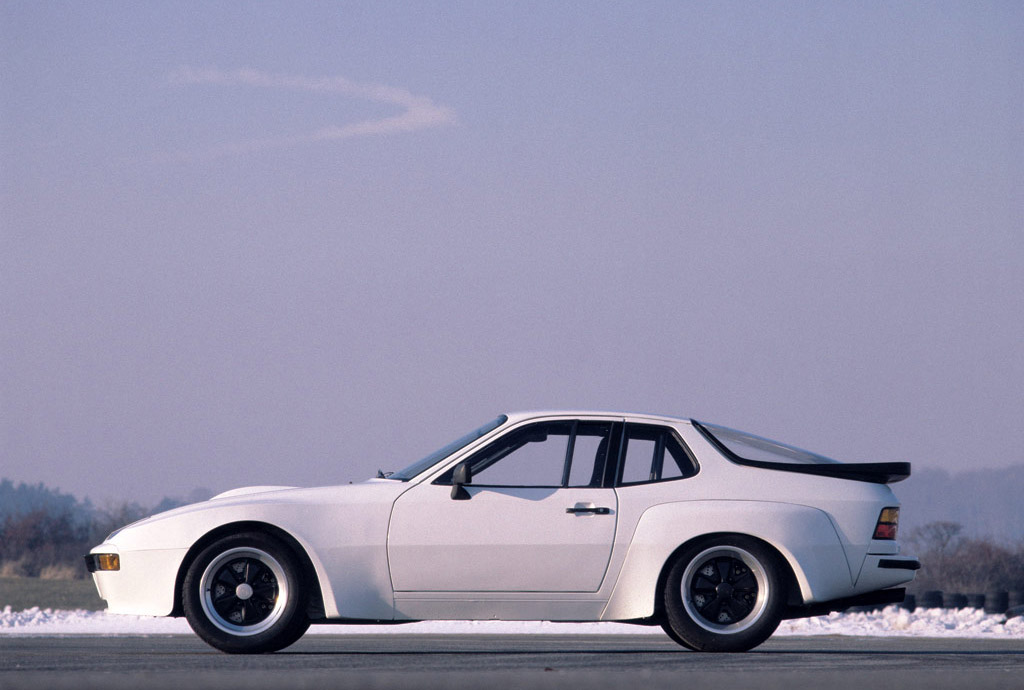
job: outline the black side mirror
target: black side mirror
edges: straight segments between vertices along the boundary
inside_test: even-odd
[[[471,484],[472,475],[472,471],[467,460],[458,464],[455,468],[453,474],[451,496],[452,500],[469,500],[471,497],[470,493],[465,489],[464,484]]]

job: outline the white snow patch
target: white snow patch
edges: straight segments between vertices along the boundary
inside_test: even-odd
[[[775,635],[798,635],[897,636],[975,638],[1024,638],[1024,616],[1007,620],[1004,615],[987,614],[978,609],[919,609],[913,613],[892,605],[881,611],[834,614],[812,618],[783,621]],[[192,634],[185,619],[119,615],[81,610],[60,610],[33,608],[16,612],[8,605],[0,614],[0,636],[133,635]],[[646,627],[615,623],[571,623],[484,621],[428,621],[401,625],[315,625],[310,628],[310,634],[378,634],[401,633],[443,634],[664,634],[660,627]]]
[[[783,621],[776,634],[781,635],[911,636],[918,637],[991,638],[1024,638],[1024,618],[1018,617],[1007,620],[1006,616],[1001,614],[986,614],[982,609],[917,609],[914,613],[893,605],[880,611],[847,613],[832,613],[827,616]]]

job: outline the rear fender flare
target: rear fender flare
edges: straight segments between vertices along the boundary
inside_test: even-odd
[[[664,571],[677,552],[695,540],[725,533],[749,536],[764,542],[776,550],[785,561],[798,588],[798,597],[790,596],[793,604],[827,600],[847,595],[854,583],[844,548],[829,516],[822,510],[802,505],[757,501],[690,501],[657,505],[646,510],[638,522],[614,587],[602,616],[602,620],[633,620],[655,616]]]

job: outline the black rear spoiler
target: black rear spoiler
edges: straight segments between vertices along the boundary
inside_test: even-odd
[[[780,463],[730,458],[739,464],[766,469],[801,473],[880,484],[890,484],[904,480],[911,475],[911,465],[907,462],[859,463],[811,464]]]
[[[696,420],[692,420],[694,425],[710,443],[731,461],[737,464],[764,469],[800,473],[881,484],[889,484],[901,481],[909,477],[911,473],[911,464],[907,462],[855,463],[817,463],[813,464],[787,463],[753,460],[738,456],[723,444]]]

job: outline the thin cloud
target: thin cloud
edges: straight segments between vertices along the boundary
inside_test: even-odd
[[[212,156],[240,154],[276,147],[281,147],[313,142],[342,140],[357,137],[411,132],[455,123],[455,113],[451,108],[436,104],[429,98],[415,95],[404,89],[383,85],[358,83],[342,77],[326,77],[320,78],[275,74],[245,69],[230,71],[182,68],[170,75],[170,83],[180,86],[212,85],[217,86],[247,86],[272,90],[290,90],[343,96],[392,105],[400,109],[398,114],[388,117],[329,126],[302,135],[245,140],[205,150],[201,155]]]

